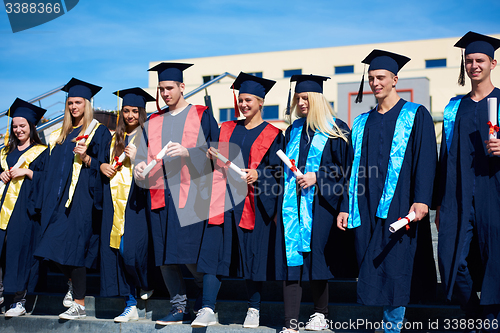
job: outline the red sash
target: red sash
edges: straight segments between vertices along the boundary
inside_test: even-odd
[[[192,105],[188,112],[184,128],[181,145],[186,148],[191,148],[196,147],[198,137],[201,125],[201,121],[204,111],[208,107],[196,105]],[[151,197],[151,210],[165,207],[164,177],[162,168],[163,160],[160,160],[150,172],[149,177],[149,185]],[[149,147],[148,156],[148,163],[155,159],[156,155],[162,150],[162,133],[163,117],[158,117],[165,112],[153,114],[150,118],[148,124],[148,143]],[[181,160],[179,204],[179,208],[184,208],[186,203],[189,191],[191,179],[188,167],[182,156]]]
[[[220,225],[224,223],[225,198],[226,188],[226,179],[222,169],[228,169],[220,160],[217,160],[217,164],[213,174],[212,191],[210,207],[210,215],[208,223],[214,225]],[[253,143],[250,152],[248,167],[250,169],[257,169],[263,157],[269,149],[280,130],[272,125],[268,124]],[[242,229],[253,230],[255,225],[255,214],[254,191],[254,187],[248,184],[248,192],[245,201],[242,215],[239,225]],[[219,145],[219,152],[225,157],[229,157],[229,140],[238,121],[229,121],[223,123],[220,128]]]

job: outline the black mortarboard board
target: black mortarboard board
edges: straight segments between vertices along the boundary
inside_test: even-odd
[[[389,71],[395,75],[397,75],[400,69],[407,63],[412,59],[403,55],[398,54],[382,50],[375,49],[361,62],[369,65],[368,71],[384,69]],[[358,103],[362,102],[363,91],[364,83],[364,77],[365,73],[363,71],[363,75],[358,93],[355,102]]]
[[[158,71],[158,82],[165,81],[172,81],[183,82],[183,71],[188,68],[194,64],[180,63],[173,63],[163,62],[156,65],[147,70],[150,71]]]
[[[295,93],[311,92],[323,93],[323,82],[331,78],[329,77],[320,76],[311,74],[309,75],[292,75],[290,79],[290,86],[287,105],[286,114],[290,114],[291,92],[291,82],[296,81],[295,89]]]
[[[68,97],[81,97],[89,100],[103,88],[80,80],[73,77],[61,90],[62,90],[68,93]]]
[[[469,31],[453,46],[465,49],[465,55],[476,53],[482,53],[494,59],[494,51],[500,47],[500,39],[495,38]]]
[[[122,105],[125,106],[140,107],[145,108],[147,102],[154,101],[156,99],[141,88],[140,87],[130,88],[131,89],[120,90],[112,93],[122,98]]]
[[[45,114],[46,110],[23,100],[18,98],[16,99],[10,108],[10,118],[18,117],[22,117],[24,118],[34,125],[35,125],[40,121],[44,114]]]
[[[240,72],[238,76],[235,80],[231,86],[231,89],[239,90],[239,93],[246,93],[251,94],[257,96],[261,98],[265,98],[265,96],[270,90],[274,85],[277,81],[270,80],[252,75],[242,72]]]

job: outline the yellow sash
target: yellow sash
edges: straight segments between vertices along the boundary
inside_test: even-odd
[[[116,173],[110,180],[110,188],[114,211],[112,229],[110,235],[110,247],[117,249],[120,249],[121,238],[124,234],[125,214],[125,210],[133,177],[133,166],[129,158],[125,157],[122,167],[118,169]],[[113,155],[113,150],[114,148],[116,135],[114,135],[112,139],[110,148],[111,164],[114,162]],[[133,142],[135,138],[134,136],[129,144]]]
[[[6,230],[8,224],[12,213],[14,209],[18,196],[22,186],[25,176],[23,176],[11,180],[8,185],[8,188],[5,194],[5,198],[0,212],[0,229]],[[42,145],[35,145],[29,149],[29,150],[22,154],[26,161],[19,167],[25,169],[29,168],[30,163],[36,159],[48,146]],[[9,170],[9,168],[6,160],[7,156],[6,151],[7,147],[6,147],[0,151],[0,161],[1,165],[4,170]]]
[[[73,167],[72,178],[69,190],[69,196],[65,206],[67,209],[70,205],[79,179],[80,172],[82,167],[82,162],[79,154],[75,154],[74,157]],[[50,153],[55,146],[57,138],[58,138],[61,130],[61,128],[53,132],[52,132],[49,138],[50,148]],[[97,124],[88,137],[85,143],[88,147],[97,129],[101,124]]]

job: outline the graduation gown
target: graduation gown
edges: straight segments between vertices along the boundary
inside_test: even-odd
[[[488,154],[485,141],[489,140],[488,113],[487,99],[494,96],[500,102],[500,89],[496,88],[488,96],[478,102],[473,101],[468,94],[461,101],[456,115],[453,135],[448,153],[445,134],[443,135],[441,147],[439,180],[441,191],[438,205],[441,204],[438,250],[440,271],[447,297],[451,299],[461,252],[464,245],[465,228],[468,223],[473,205],[475,210],[475,229],[477,233],[480,255],[473,262],[482,266],[477,271],[482,282],[481,293],[481,305],[500,304],[500,285],[497,280],[500,275],[500,227],[499,223],[500,209],[500,157]],[[471,269],[471,274],[477,273],[475,269]]]
[[[342,139],[338,138],[333,139],[329,138],[324,147],[318,171],[316,175],[317,180],[316,191],[312,205],[313,217],[311,239],[311,252],[303,253],[303,266],[287,266],[287,261],[285,247],[284,229],[282,218],[283,194],[279,196],[278,207],[275,255],[276,261],[276,279],[294,281],[326,280],[338,276],[352,276],[355,269],[353,238],[352,231],[343,232],[336,227],[336,219],[339,211],[348,212],[348,196],[347,175],[352,157],[352,146]],[[306,127],[308,122],[304,122],[304,126],[301,134],[299,159],[296,165],[303,173],[314,132],[310,129],[308,138]],[[348,127],[341,119],[335,119],[338,128],[348,133],[350,131]],[[285,133],[285,148],[290,139],[291,125]],[[284,177],[282,177],[281,184],[284,189]]]
[[[180,157],[163,157],[164,207],[152,209],[151,191],[147,190],[147,207],[146,211],[151,229],[155,260],[157,266],[168,264],[193,264],[197,262],[204,226],[203,221],[207,219],[208,213],[210,184],[206,176],[211,173],[211,165],[206,156],[207,145],[218,132],[217,124],[209,110],[205,109],[201,116],[200,127],[196,147],[188,147],[190,157],[185,160],[191,179],[186,203],[184,208],[179,208],[179,202],[182,162]],[[161,147],[163,147],[170,141],[182,144],[182,140],[187,116],[192,105],[188,105],[185,109],[175,115],[165,112],[158,116],[155,121],[160,117],[162,122]],[[148,124],[146,122],[136,158],[136,165],[143,161],[147,163],[149,141]],[[149,179],[139,183],[144,187]],[[149,152],[156,155],[159,151]]]
[[[100,223],[101,214],[97,210],[94,204],[94,196],[99,189],[100,185],[95,183],[101,168],[98,158],[99,149],[110,141],[111,137],[108,129],[101,124],[97,129],[87,149],[87,154],[92,158],[89,168],[83,164],[70,206],[66,209],[65,205],[69,196],[69,192],[73,171],[74,154],[73,153],[76,143],[72,141],[80,133],[80,127],[73,129],[62,144],[55,144],[50,154],[48,163],[44,188],[44,201],[41,218],[41,241],[34,255],[60,264],[79,267],[95,268],[98,254]]]
[[[274,276],[274,259],[275,225],[273,219],[276,214],[279,179],[281,161],[276,153],[279,149],[283,149],[283,135],[279,131],[257,168],[259,177],[254,186],[255,225],[253,230],[241,228],[240,223],[245,203],[244,198],[235,199],[237,188],[229,185],[236,182],[247,184],[237,173],[231,170],[227,172],[228,176],[226,187],[230,202],[236,204],[224,212],[224,223],[220,225],[207,224],[204,235],[197,268],[199,272],[217,275],[241,277],[255,281],[261,281],[272,280]],[[231,135],[229,142],[235,145],[230,146],[228,159],[234,161],[240,152],[242,156],[244,165],[237,165],[242,168],[249,168],[249,160],[252,146],[256,140],[269,123],[265,122],[252,129],[246,129],[244,121],[239,120]]]
[[[38,273],[39,261],[32,256],[39,240],[40,226],[40,215],[42,187],[44,176],[44,170],[48,155],[48,149],[45,149],[37,158],[30,163],[29,169],[33,171],[33,176],[31,180],[26,176],[23,182],[17,200],[9,220],[6,230],[0,229],[0,254],[5,253],[5,267],[3,281],[4,287],[6,292],[14,292],[26,290],[31,293],[36,285],[38,278]],[[22,151],[17,149],[8,154],[6,160],[9,168],[15,165],[21,155],[33,147],[33,145]],[[1,201],[2,206],[4,202],[5,194],[8,189],[10,182],[5,186]],[[4,171],[0,166],[0,172]]]
[[[149,236],[149,228],[146,218],[146,190],[136,185],[132,178],[130,190],[125,209],[124,233],[121,238],[120,249],[110,247],[110,236],[113,224],[114,209],[110,186],[110,179],[100,173],[103,189],[103,210],[100,241],[100,252],[101,258],[100,262],[101,296],[129,296],[131,287],[140,287],[145,290],[149,290],[147,277]],[[110,163],[111,159],[110,152],[110,145],[108,144],[101,150],[99,159],[101,163]],[[133,137],[126,136],[125,147]],[[127,165],[131,162],[126,158],[123,163]]]
[[[365,125],[358,173],[360,190],[358,196],[361,225],[355,229],[356,241],[356,251],[359,268],[359,274],[357,286],[358,302],[367,305],[403,306],[409,303],[413,273],[418,274],[418,278],[414,278],[416,284],[420,285],[422,293],[434,293],[436,280],[435,266],[432,251],[432,240],[430,231],[429,216],[418,222],[411,222],[409,231],[404,228],[393,234],[389,230],[389,224],[407,215],[412,203],[422,203],[431,206],[437,151],[433,121],[428,111],[422,105],[417,109],[412,130],[408,142],[393,198],[388,211],[387,219],[382,219],[375,216],[383,191],[387,173],[390,153],[397,119],[405,102],[402,98],[394,107],[383,115],[374,109],[369,115]]]

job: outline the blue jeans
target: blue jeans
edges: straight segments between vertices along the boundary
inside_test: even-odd
[[[383,306],[383,319],[385,326],[384,333],[399,333],[403,325],[404,317],[406,308],[403,306],[396,307],[392,306]]]

